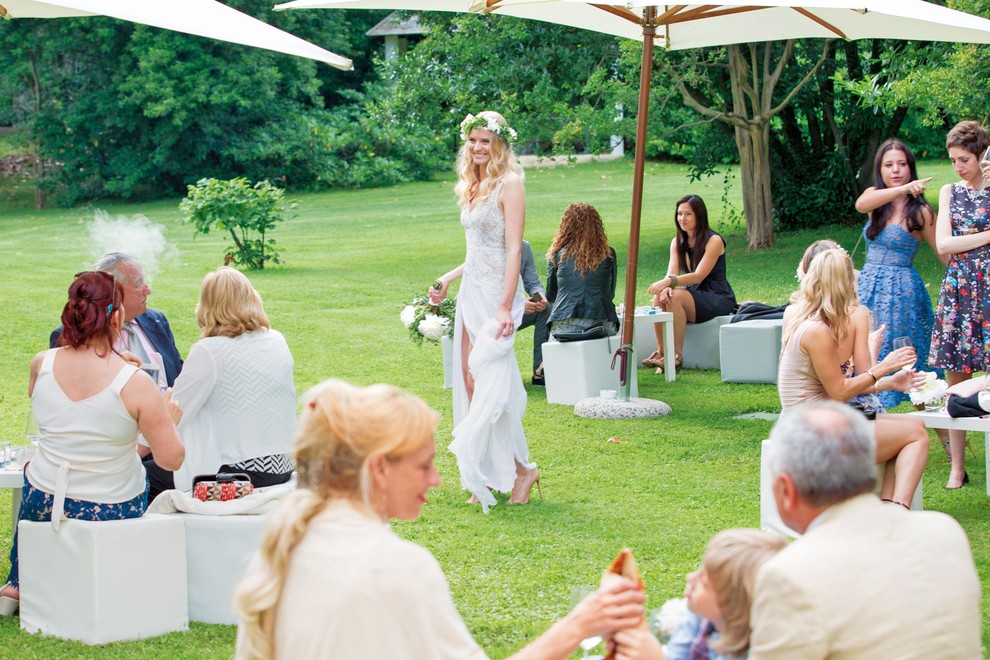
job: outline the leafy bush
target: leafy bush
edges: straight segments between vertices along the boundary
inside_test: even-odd
[[[230,180],[200,179],[195,186],[188,186],[188,196],[179,204],[186,222],[193,222],[198,233],[206,235],[214,228],[229,232],[233,240],[233,245],[226,247],[225,264],[243,265],[250,269],[263,269],[266,262],[281,263],[275,240],[266,236],[287,217],[287,207],[284,201],[284,191],[267,181],[259,181],[252,186],[246,178],[237,178]],[[293,202],[288,208],[294,208]]]
[[[782,230],[807,229],[832,224],[842,224],[863,218],[855,212],[855,195],[849,184],[840,185],[846,178],[840,154],[834,153],[817,162],[808,161],[806,167],[774,172],[774,202],[775,228]]]

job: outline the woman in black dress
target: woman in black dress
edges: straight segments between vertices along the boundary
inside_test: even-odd
[[[683,361],[682,353],[687,323],[701,323],[718,316],[730,314],[736,305],[735,295],[726,277],[725,243],[721,236],[710,229],[705,203],[697,195],[686,195],[676,202],[676,235],[670,245],[670,257],[666,277],[649,286],[649,293],[653,295],[653,305],[674,314],[674,327],[673,368],[680,369]],[[643,361],[644,366],[657,368],[656,374],[662,374],[666,369],[660,324],[656,324],[657,350]]]

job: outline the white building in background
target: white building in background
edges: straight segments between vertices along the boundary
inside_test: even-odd
[[[425,32],[419,23],[418,16],[413,14],[403,20],[397,13],[391,13],[367,32],[365,36],[374,37],[384,37],[385,45],[385,62],[393,62],[406,53],[410,37],[418,37]]]

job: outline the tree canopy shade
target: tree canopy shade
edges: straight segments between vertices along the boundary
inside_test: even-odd
[[[262,9],[265,16],[296,34],[344,52],[358,53],[363,65],[356,73],[341,73],[307,60],[99,17],[79,19],[9,21],[0,23],[0,50],[7,55],[0,120],[29,126],[36,147],[45,159],[61,165],[44,171],[40,185],[66,203],[92,198],[183,192],[186,185],[203,177],[244,175],[254,179],[275,179],[301,185],[317,181],[317,175],[306,167],[307,157],[322,146],[312,142],[304,116],[342,98],[348,88],[358,88],[370,71],[370,46],[363,34],[383,13],[338,14],[334,16],[274,15]],[[241,0],[230,3],[248,11],[257,4]]]

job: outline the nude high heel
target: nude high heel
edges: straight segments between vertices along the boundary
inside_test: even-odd
[[[536,486],[541,500],[543,499],[541,483],[541,476],[538,469],[533,468],[526,474],[524,479],[517,486],[513,488],[513,492],[507,503],[510,504],[528,504],[531,498],[531,493],[534,485]]]

